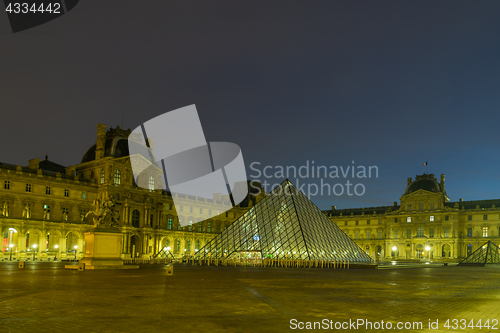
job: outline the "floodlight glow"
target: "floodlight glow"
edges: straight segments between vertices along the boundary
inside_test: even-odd
[[[425,248],[426,251],[429,251],[430,249],[429,245],[428,247],[427,245]]]
[[[394,245],[392,248],[393,251],[396,251],[397,249],[396,245],[395,247]]]
[[[38,244],[34,244],[32,247],[36,249],[37,245]]]
[[[11,248],[15,246],[12,244],[9,245],[10,249]]]

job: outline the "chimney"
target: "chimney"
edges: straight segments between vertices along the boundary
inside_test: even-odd
[[[104,157],[105,140],[106,132],[106,125],[99,123],[97,126],[97,138],[96,143],[95,160],[98,160]]]
[[[394,206],[397,206],[397,202],[394,202]]]
[[[440,177],[441,178],[440,181],[440,186],[442,191],[444,191],[445,187],[445,174],[441,174]]]
[[[408,177],[407,180],[407,186],[410,185],[411,181],[412,183],[412,178],[410,177]]]
[[[36,158],[34,159],[32,159],[27,162],[29,162],[29,166],[28,166],[29,168],[34,170],[38,170],[39,168],[40,159]]]
[[[461,198],[460,197],[459,202],[463,202],[463,199]]]
[[[336,206],[330,206],[332,207],[332,211],[336,210]]]

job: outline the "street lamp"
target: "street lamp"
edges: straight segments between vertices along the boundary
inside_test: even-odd
[[[57,257],[59,245],[55,245],[54,248],[55,246],[56,252],[54,260],[57,260]]]
[[[77,258],[77,250],[78,246],[76,245],[74,246],[75,252],[75,261]]]
[[[10,249],[10,261],[12,261],[12,248],[15,246],[12,244],[9,245]]]
[[[396,258],[396,252],[398,248],[395,246],[394,247],[393,245],[392,250],[394,254],[394,258]]]
[[[36,252],[37,244],[34,244],[32,247],[34,248],[33,259],[34,262],[36,259]]]
[[[431,248],[428,246],[426,246],[425,249],[428,253],[428,258],[430,261],[430,252],[429,252]]]

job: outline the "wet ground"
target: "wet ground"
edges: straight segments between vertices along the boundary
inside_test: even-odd
[[[166,276],[166,265],[141,265],[141,269],[83,271],[64,269],[65,262],[27,262],[24,269],[20,269],[17,262],[1,262],[0,267],[0,332],[246,332],[284,332],[297,331],[308,323],[321,322],[323,330],[327,327],[337,331],[347,331],[346,323],[351,320],[349,330],[353,331],[352,321],[365,320],[364,324],[357,327],[357,331],[381,331],[423,332],[429,330],[429,321],[438,323],[438,331],[449,331],[443,326],[447,319],[458,319],[455,331],[499,332],[500,326],[492,327],[493,321],[500,319],[500,267],[467,267],[427,265],[389,269],[339,269],[256,267],[193,266],[189,264],[174,264],[174,276]],[[489,320],[490,328],[460,329],[461,319],[485,322]],[[395,327],[398,322],[421,322],[423,326],[409,329]],[[388,329],[387,322],[391,322],[392,328]],[[365,326],[368,320],[373,326]]]

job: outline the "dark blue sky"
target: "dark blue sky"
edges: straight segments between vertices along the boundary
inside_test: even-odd
[[[225,1],[95,1],[85,0],[67,14],[49,23],[12,35],[5,15],[0,15],[0,135],[1,139],[0,162],[26,165],[30,158],[43,158],[47,148],[50,160],[67,166],[79,163],[85,151],[95,142],[96,125],[100,122],[113,127],[121,125],[123,113],[125,127],[134,128],[148,119],[182,106],[196,104],[208,141],[228,141],[240,144],[246,164],[258,161],[263,165],[302,166],[308,160],[326,166],[378,165],[379,178],[349,180],[364,185],[367,192],[362,196],[315,196],[311,198],[322,210],[334,205],[341,208],[386,205],[398,201],[406,186],[406,178],[425,172],[422,162],[429,161],[428,171],[437,174],[446,173],[446,188],[451,200],[500,198],[499,154],[500,66],[500,2],[446,1],[259,1],[245,2]],[[345,183],[346,179],[327,179],[330,184]]]

